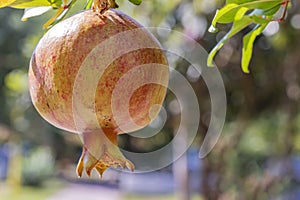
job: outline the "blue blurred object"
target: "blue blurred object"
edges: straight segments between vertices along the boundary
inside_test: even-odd
[[[293,172],[295,176],[296,180],[300,182],[300,157],[299,155],[297,156],[291,156],[291,160]]]
[[[0,180],[5,180],[7,176],[8,169],[9,153],[9,148],[7,144],[5,145],[0,146]]]
[[[172,193],[174,190],[174,181],[173,176],[171,173],[167,172],[149,172],[151,173],[131,174],[127,173],[121,174],[120,181],[120,189],[124,192],[128,193],[143,194],[165,194]]]
[[[175,192],[176,188],[174,177],[174,175],[172,172],[172,166],[167,167],[158,171],[146,173],[121,173],[119,180],[119,186],[122,191],[126,193],[145,194],[169,194]],[[187,158],[189,174],[189,186],[190,192],[198,192],[201,187],[201,171],[202,165],[201,160],[198,156],[198,149],[190,148],[187,152]]]
[[[199,191],[202,186],[201,184],[202,180],[201,172],[202,170],[202,161],[199,157],[199,149],[193,147],[189,149],[187,153],[188,161],[189,179],[189,187],[191,191],[191,192],[195,192]]]

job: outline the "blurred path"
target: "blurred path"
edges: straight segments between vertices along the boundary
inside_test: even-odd
[[[122,200],[120,192],[116,189],[103,186],[86,184],[69,184],[63,189],[58,192],[52,196],[46,199],[47,200],[98,200]]]

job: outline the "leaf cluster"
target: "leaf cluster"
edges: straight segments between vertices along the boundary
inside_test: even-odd
[[[28,18],[38,16],[52,10],[56,10],[56,13],[44,24],[44,28],[47,29],[51,27],[63,19],[72,6],[76,3],[77,0],[1,0],[0,3],[0,8],[6,7],[10,7],[18,9],[24,9],[24,14],[22,18],[23,21],[26,21]],[[86,0],[85,10],[86,9],[90,9],[92,5],[93,1],[94,0]],[[127,0],[130,2],[136,5],[140,5],[142,2],[142,0]]]
[[[285,17],[286,11],[288,4],[289,0],[227,0],[225,6],[220,9],[216,11],[216,13],[209,29],[210,32],[214,33],[218,31],[217,27],[216,27],[218,23],[223,24],[227,24],[232,23],[231,29],[227,33],[210,52],[207,62],[208,66],[213,66],[213,59],[217,53],[229,39],[244,29],[249,26],[253,27],[251,31],[246,34],[243,38],[243,43],[241,65],[243,72],[249,73],[249,65],[252,55],[253,48],[253,44],[256,38],[261,34],[268,24],[272,21],[281,21]],[[275,19],[276,14],[279,12],[282,7],[284,7],[284,11],[282,15],[279,19]]]
[[[209,29],[210,32],[214,33],[218,31],[217,24],[232,24],[231,28],[227,33],[216,45],[211,51],[207,60],[208,66],[213,66],[213,60],[217,53],[229,39],[247,27],[251,27],[251,30],[243,38],[243,43],[241,65],[242,71],[249,74],[249,64],[252,56],[253,48],[253,44],[255,40],[263,31],[270,22],[275,21],[282,21],[285,17],[289,1],[290,0],[227,0],[225,5],[220,9],[217,10],[213,20]],[[10,7],[20,9],[24,9],[24,14],[22,18],[23,21],[27,20],[28,18],[41,15],[51,10],[57,10],[55,14],[44,24],[44,28],[48,29],[63,19],[72,6],[76,3],[77,0],[2,0],[0,3],[0,8],[5,7]],[[93,3],[93,0],[86,0],[85,9],[90,9]],[[127,0],[136,5],[140,5],[143,0]],[[283,7],[283,15],[277,20],[275,16]]]

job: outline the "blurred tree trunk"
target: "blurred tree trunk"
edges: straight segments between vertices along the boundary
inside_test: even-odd
[[[184,153],[178,160],[173,163],[173,170],[175,186],[177,199],[180,200],[189,200],[191,199],[189,183],[188,164],[188,162],[187,153]],[[176,156],[176,152],[186,152],[182,148],[186,147],[187,143],[186,133],[182,133],[178,134],[178,132],[176,137],[180,137],[180,138],[177,143],[176,140],[173,145],[173,151]]]

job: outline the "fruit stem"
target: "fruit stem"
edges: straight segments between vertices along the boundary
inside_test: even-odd
[[[132,171],[134,170],[134,165],[130,161],[125,158],[119,149],[117,145],[117,134],[109,134],[110,138],[107,137],[105,133],[101,130],[97,130],[93,131],[87,131],[82,133],[83,139],[83,150],[77,166],[77,173],[78,177],[81,177],[85,167],[86,175],[90,176],[92,170],[95,168],[99,174],[101,179],[103,173],[107,168],[112,167],[116,168],[121,165],[122,169],[126,167]]]
[[[101,14],[102,14],[107,10],[111,8],[117,8],[119,7],[117,3],[116,4],[115,0],[94,0],[93,3],[92,9],[96,12],[96,11],[100,13]]]

